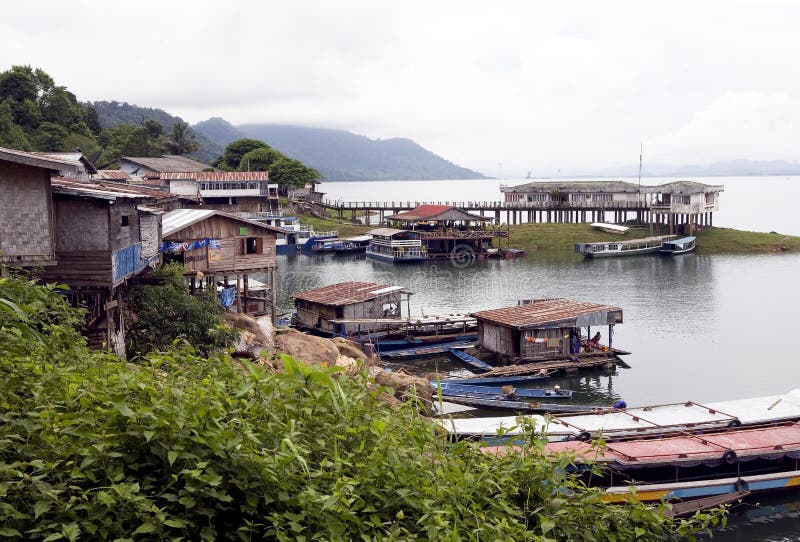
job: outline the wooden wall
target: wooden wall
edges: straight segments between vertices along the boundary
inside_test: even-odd
[[[220,261],[210,260],[210,252],[206,247],[185,252],[184,259],[187,269],[209,273],[243,272],[261,269],[273,269],[276,265],[276,234],[268,230],[223,216],[216,215],[191,225],[165,238],[166,241],[180,242],[207,239],[220,239],[221,247],[219,251]],[[245,249],[247,238],[257,238],[259,253],[247,254]]]
[[[515,353],[514,331],[510,328],[483,321],[478,321],[478,340],[480,345],[490,351],[503,356],[513,357]]]
[[[55,233],[50,186],[50,171],[46,169],[0,161],[0,261],[15,265],[52,265],[55,249]]]

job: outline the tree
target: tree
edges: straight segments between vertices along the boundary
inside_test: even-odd
[[[211,351],[228,346],[236,336],[229,328],[221,325],[220,317],[222,309],[213,290],[207,290],[195,295],[190,294],[188,287],[183,277],[184,268],[176,264],[167,264],[154,274],[155,277],[165,278],[166,284],[162,286],[141,286],[135,289],[131,298],[131,309],[133,316],[128,335],[129,352],[135,355],[141,355],[154,350],[167,350],[177,338],[183,338],[200,351],[207,354]]]
[[[37,149],[43,151],[59,151],[64,150],[63,143],[68,134],[67,130],[61,126],[51,122],[42,122],[33,135],[33,140],[34,144]]]
[[[275,182],[284,187],[293,186],[298,187],[302,187],[306,184],[318,179],[322,176],[315,168],[311,168],[296,160],[284,156],[272,164],[269,169],[270,176],[270,181]]]
[[[245,138],[237,140],[229,144],[225,149],[222,155],[212,163],[213,166],[227,171],[235,171],[239,170],[242,159],[245,154],[256,149],[262,148],[271,149],[265,142],[254,139]]]
[[[200,147],[191,131],[189,126],[186,122],[178,121],[172,127],[164,143],[166,148],[170,154],[180,155],[182,156],[195,151]]]
[[[15,123],[11,107],[8,102],[0,102],[0,146],[23,150],[30,150],[30,143],[27,136],[22,128]]]
[[[238,171],[269,171],[272,164],[285,157],[282,154],[269,147],[265,146],[254,149],[243,155],[238,167]]]
[[[10,100],[14,102],[22,102],[26,100],[36,101],[38,98],[38,91],[37,82],[30,67],[20,66],[13,66],[10,70],[0,73],[0,100]]]

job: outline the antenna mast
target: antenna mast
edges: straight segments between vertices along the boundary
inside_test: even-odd
[[[644,142],[640,141],[640,161],[639,165],[638,186],[638,190],[640,194],[641,192],[641,181],[642,163],[642,159],[643,143]]]

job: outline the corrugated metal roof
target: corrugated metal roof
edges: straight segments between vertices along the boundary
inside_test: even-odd
[[[724,191],[724,185],[710,185],[693,181],[675,181],[653,186],[642,186],[642,193],[682,194],[691,194],[715,192],[720,192]]]
[[[131,157],[125,156],[120,159],[151,169],[158,172],[182,172],[193,171],[200,172],[210,167],[209,165],[193,160],[183,156],[173,155],[164,155],[160,157]]]
[[[46,151],[34,151],[33,154],[59,160],[63,160],[75,164],[80,169],[85,169],[88,173],[93,174],[98,173],[93,163],[89,160],[80,152],[76,151],[68,152]]]
[[[129,180],[130,176],[125,171],[121,170],[98,170],[97,173],[100,179],[115,180]]]
[[[111,182],[88,181],[59,177],[51,180],[52,192],[59,194],[65,194],[113,200],[119,197],[126,198],[146,198],[159,200],[174,199],[178,196],[159,190],[133,185]]]
[[[315,303],[336,306],[342,306],[366,301],[391,293],[401,291],[406,291],[405,288],[397,286],[393,287],[388,285],[382,284],[363,282],[343,282],[322,287],[293,294],[293,298]]]
[[[590,302],[576,301],[563,298],[531,302],[533,303],[518,306],[501,308],[477,312],[471,315],[477,319],[520,329],[541,326],[574,319],[582,315],[601,312],[622,312],[621,308],[604,305]]]
[[[387,217],[389,219],[413,222],[420,221],[462,221],[466,220],[477,221],[486,221],[491,219],[478,215],[472,214],[452,206],[446,205],[431,205],[425,204],[408,211],[395,214]]]
[[[131,184],[143,185],[148,186],[165,186],[160,178],[156,177],[147,177],[137,180],[132,180]]]
[[[244,219],[235,215],[212,209],[179,209],[170,212],[164,215],[162,221],[162,236],[164,239],[195,223],[199,222],[213,215],[220,215],[238,222],[254,226],[263,230],[267,230],[274,233],[290,233],[285,230],[250,220]]]
[[[202,171],[198,172],[166,172],[159,175],[162,180],[187,180],[210,181],[265,181],[269,180],[268,172],[264,171],[252,172],[229,172],[215,171],[213,172]]]
[[[39,167],[56,171],[69,170],[77,172],[82,168],[76,162],[17,150],[0,147],[0,160],[10,161],[15,163]]]

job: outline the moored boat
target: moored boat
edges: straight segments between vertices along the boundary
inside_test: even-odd
[[[565,413],[586,412],[595,410],[602,407],[594,405],[577,405],[566,403],[547,403],[520,401],[503,398],[491,398],[467,396],[447,396],[442,399],[452,403],[484,409],[503,410],[525,413],[539,413],[543,414],[556,413]]]
[[[441,390],[443,396],[452,396],[456,395],[493,398],[500,397],[505,398],[536,399],[546,398],[553,399],[571,399],[573,394],[573,390],[563,390],[557,387],[551,388],[511,388],[506,394],[502,387],[483,385],[453,383],[445,381],[441,382],[432,381],[431,384],[435,390]]]
[[[626,233],[631,229],[626,226],[621,226],[616,224],[610,223],[592,223],[589,225],[600,230],[608,233],[619,234],[621,235]]]
[[[311,248],[312,252],[325,253],[348,254],[352,253],[365,252],[372,237],[371,235],[364,235],[347,238],[330,238],[316,239]]]
[[[707,403],[688,402],[620,409],[609,408],[601,412],[583,415],[565,416],[556,416],[550,419],[535,416],[529,417],[540,432],[553,441],[566,439],[589,440],[600,437],[610,440],[630,438],[640,436],[663,436],[687,431],[698,432],[718,430],[730,427],[772,424],[788,421],[800,420],[800,390],[793,390],[786,394]],[[519,418],[513,416],[442,420],[441,425],[457,438],[478,438],[489,441],[497,441],[499,429],[503,431],[504,440],[516,439],[523,433]]]
[[[682,238],[664,242],[661,248],[660,248],[658,253],[674,255],[687,253],[693,251],[696,246],[696,237],[692,236]]]
[[[630,256],[635,255],[652,254],[658,252],[662,247],[665,242],[675,239],[676,235],[666,235],[664,236],[656,236],[639,239],[620,241],[613,241],[590,243],[580,243],[575,245],[575,252],[582,254],[588,258]]]

